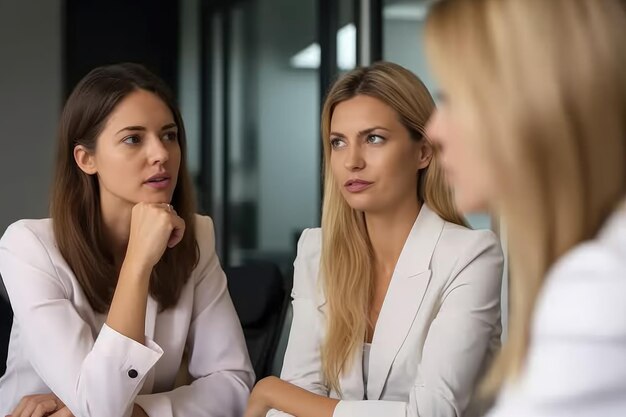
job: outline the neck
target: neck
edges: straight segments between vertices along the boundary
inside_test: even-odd
[[[393,212],[385,213],[366,213],[365,217],[368,233],[373,249],[375,266],[378,271],[390,275],[393,271],[403,248],[421,208],[421,204],[414,201],[409,201],[408,203],[398,207]]]

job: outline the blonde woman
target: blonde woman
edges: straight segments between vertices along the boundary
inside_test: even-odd
[[[457,205],[461,210],[491,208],[501,213],[509,232],[512,264],[509,338],[486,384],[493,389],[504,382],[500,398],[491,416],[528,416],[606,417],[626,415],[626,147],[626,5],[621,0],[450,0],[437,3],[429,18],[426,31],[429,54],[442,87],[443,103],[429,125],[428,134],[442,149],[442,161],[454,186]]]
[[[477,378],[500,342],[500,294],[503,256],[497,239],[492,232],[467,229],[455,209],[433,155],[433,149],[423,132],[435,104],[421,81],[408,70],[392,63],[380,63],[350,72],[333,86],[326,100],[322,117],[325,181],[322,229],[307,229],[300,238],[296,262],[293,295],[294,318],[281,377],[263,379],[254,390],[245,416],[271,416],[290,414],[300,417],[367,416],[460,416],[467,407]]]

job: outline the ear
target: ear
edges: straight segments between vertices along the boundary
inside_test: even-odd
[[[93,175],[97,173],[97,170],[94,155],[89,151],[82,145],[76,145],[73,151],[73,155],[76,163],[80,169],[84,172],[89,175]]]
[[[434,154],[434,150],[432,145],[425,137],[420,141],[420,145],[418,151],[418,157],[417,166],[418,170],[428,167],[432,159]]]

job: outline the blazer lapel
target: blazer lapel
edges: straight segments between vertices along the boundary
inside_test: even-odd
[[[369,379],[367,385],[368,400],[379,400],[393,362],[405,340],[416,316],[429,283],[431,275],[430,266],[431,258],[444,226],[444,221],[424,204],[421,209],[404,246],[395,269],[384,300],[374,333],[370,353]]]
[[[152,296],[148,296],[147,303],[146,313],[145,330],[145,336],[150,339],[154,340],[155,334],[156,319],[158,312],[158,304],[156,300],[154,300]],[[155,366],[147,374],[143,385],[140,391],[140,394],[151,394],[153,390],[154,386],[155,376]]]

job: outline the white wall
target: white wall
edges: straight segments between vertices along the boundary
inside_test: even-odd
[[[61,22],[62,0],[0,0],[0,235],[10,223],[21,218],[47,217],[49,192],[55,155],[56,129],[62,101]]]

